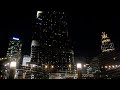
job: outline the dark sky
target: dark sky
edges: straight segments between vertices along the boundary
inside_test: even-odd
[[[120,39],[119,33],[120,27],[119,28],[120,22],[120,16],[109,16],[105,15],[97,16],[92,16],[88,14],[84,16],[79,12],[77,11],[81,11],[78,9],[73,9],[69,10],[69,13],[71,20],[69,32],[69,36],[70,36],[74,44],[75,56],[95,56],[100,52],[101,38],[101,32],[104,31],[108,33],[108,36],[110,36],[112,41],[114,42],[116,48],[119,48],[120,42],[119,43]],[[15,35],[16,36],[22,39],[23,43],[23,46],[24,54],[29,54],[30,50],[31,36],[32,25],[34,16],[36,12],[37,11],[31,10],[20,10],[16,11],[8,10],[6,11],[2,10],[0,16],[0,43],[0,57],[5,56],[8,45],[9,38]]]

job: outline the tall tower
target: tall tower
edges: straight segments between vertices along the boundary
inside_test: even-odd
[[[110,39],[105,32],[102,32],[102,36],[101,34],[102,38],[101,40],[102,42],[101,48],[102,52],[107,52],[115,50],[114,45],[111,41]]]
[[[10,61],[16,61],[17,63],[17,69],[19,66],[21,57],[21,53],[22,43],[19,39],[20,38],[16,38],[14,37],[10,40],[7,52],[7,57],[9,60]]]
[[[39,53],[40,49],[39,42],[36,40],[32,40],[31,47],[31,61],[37,64],[38,64],[39,64],[40,59],[39,55],[40,51]],[[41,63],[42,63],[42,62],[41,61]],[[38,62],[38,63],[37,63],[37,62]]]
[[[49,70],[51,65],[54,65],[54,70],[55,68],[58,72],[61,71],[67,71],[69,67],[70,69],[71,67],[70,63],[71,64],[73,64],[73,59],[74,53],[70,45],[70,41],[68,35],[68,27],[66,13],[65,14],[64,10],[58,11],[51,10],[47,11],[37,11],[36,21],[33,33],[33,41],[35,41],[39,43],[39,47],[38,45],[33,47],[33,45],[32,44],[31,53],[36,52],[36,54],[32,54],[31,58],[31,62],[36,62],[40,65],[44,64],[49,66]],[[37,57],[35,60],[34,57]],[[36,51],[35,49],[36,46]]]

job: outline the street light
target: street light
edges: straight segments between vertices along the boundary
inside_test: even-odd
[[[45,65],[45,69],[49,68],[47,67],[49,66]]]
[[[54,66],[52,64],[51,69],[51,74],[53,72]]]
[[[72,65],[70,63],[69,66],[68,70],[71,74]]]
[[[86,65],[83,66],[86,67]]]
[[[82,64],[81,63],[77,63],[78,76],[78,79],[81,79],[82,77],[81,68],[82,70]]]
[[[81,69],[82,67],[81,63],[77,63],[77,69]]]
[[[16,62],[14,61],[13,60],[10,64],[10,68],[16,68]]]
[[[54,67],[52,64],[51,68],[53,69]]]
[[[71,68],[71,64],[69,64],[69,68]]]
[[[10,73],[9,77],[10,79],[14,79],[16,67],[16,62],[14,61],[13,60],[10,64]]]

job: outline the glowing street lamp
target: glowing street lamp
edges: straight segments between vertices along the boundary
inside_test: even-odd
[[[16,68],[16,62],[14,61],[13,60],[10,64],[10,68]]]
[[[14,79],[16,68],[17,63],[14,61],[13,60],[10,64],[10,73],[9,77],[10,79]]]
[[[81,63],[77,63],[78,76],[78,79],[81,79],[82,77],[81,68],[82,70],[82,64]]]
[[[51,69],[51,74],[53,72],[54,66],[52,64]]]
[[[86,65],[83,66],[86,67]]]
[[[69,68],[71,68],[71,64],[69,64]]]
[[[69,69],[71,70],[71,66],[72,67],[70,63],[69,65]]]
[[[82,67],[81,63],[77,63],[77,69],[81,69]]]
[[[49,68],[47,67],[49,66],[45,65],[45,69]]]
[[[54,67],[52,64],[51,68],[53,69]]]

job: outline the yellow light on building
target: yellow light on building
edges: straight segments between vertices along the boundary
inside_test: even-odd
[[[45,69],[49,68],[47,67],[49,66],[45,65]]]
[[[102,39],[103,39],[107,38],[107,34],[104,33],[106,32],[102,32]]]
[[[69,68],[71,68],[71,64],[69,64]]]

